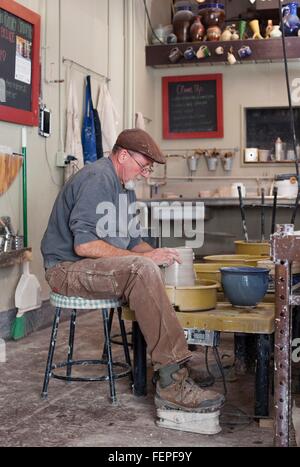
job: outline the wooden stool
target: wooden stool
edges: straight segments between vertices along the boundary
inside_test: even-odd
[[[120,326],[120,328],[126,363],[114,362],[112,358],[111,343],[109,324],[109,309],[121,308],[121,302],[115,299],[100,300],[100,299],[91,300],[79,297],[68,297],[51,292],[50,297],[50,303],[56,307],[52,330],[45,374],[44,382],[41,397],[46,400],[48,393],[48,388],[50,377],[67,381],[109,381],[110,392],[110,396],[112,403],[116,403],[115,380],[130,375],[132,380],[132,373],[129,354],[126,332],[124,326]],[[105,345],[104,343],[105,356],[101,359],[95,359],[73,360],[73,351],[77,310],[85,310],[98,309],[102,310]],[[62,309],[72,309],[70,323],[69,342],[67,360],[53,365],[53,360],[61,312]],[[85,366],[86,365],[107,365],[108,374],[104,376],[92,377],[72,377],[72,369],[73,365]],[[66,367],[66,375],[57,375],[53,370]],[[119,367],[124,370],[116,373],[114,371],[114,367]]]

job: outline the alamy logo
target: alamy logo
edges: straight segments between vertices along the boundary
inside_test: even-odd
[[[128,198],[126,194],[119,194],[119,207],[110,202],[102,202],[97,205],[96,213],[99,217],[96,227],[96,231],[99,238],[127,238],[125,237],[137,238],[141,236],[146,236],[166,238],[184,238],[186,247],[199,248],[203,245],[204,239],[204,204],[201,202],[191,203],[193,202],[152,202],[150,207],[145,203],[140,202],[128,203]]]
[[[2,339],[0,339],[0,363],[6,363],[6,344],[4,340]]]
[[[299,363],[300,361],[300,338],[294,338],[292,342],[292,348],[294,349],[292,352],[292,362],[295,363]]]

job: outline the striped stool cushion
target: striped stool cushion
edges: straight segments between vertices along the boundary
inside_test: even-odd
[[[117,299],[88,299],[80,297],[71,297],[65,296],[52,292],[50,294],[50,300],[51,304],[57,307],[61,308],[84,309],[99,309],[120,307],[123,303]]]

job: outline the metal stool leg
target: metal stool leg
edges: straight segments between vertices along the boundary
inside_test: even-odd
[[[51,336],[46,367],[46,368],[43,387],[41,395],[42,399],[47,399],[48,393],[48,386],[51,375],[53,358],[54,354],[57,337],[57,335],[59,323],[61,312],[61,308],[57,307],[56,307]]]
[[[131,367],[131,361],[128,344],[127,335],[123,319],[122,318],[122,309],[120,306],[117,311],[118,311],[118,317],[120,328],[123,346],[124,354],[126,363]],[[133,381],[133,375],[131,371],[131,381]]]
[[[74,339],[75,333],[76,320],[77,310],[73,308],[70,320],[69,344],[68,350],[67,363],[68,361],[66,376],[70,378],[72,371],[72,365],[69,363],[73,360],[73,355]]]
[[[108,323],[108,327],[109,337],[111,333],[112,324],[114,313],[114,308],[111,308],[110,310]],[[108,356],[107,355],[107,344],[105,339],[102,355],[101,359],[103,360],[107,360]]]
[[[110,389],[110,395],[112,403],[115,404],[117,401],[115,387],[115,383],[113,369],[113,364],[110,338],[109,321],[108,310],[106,309],[102,309],[104,332],[106,350],[107,358],[107,363],[109,383]]]

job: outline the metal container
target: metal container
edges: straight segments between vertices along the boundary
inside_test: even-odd
[[[13,235],[12,245],[12,249],[15,250],[20,250],[24,248],[24,236],[16,235],[14,237]]]
[[[12,249],[13,240],[13,236],[11,235],[5,235],[4,245],[4,249],[3,252],[6,253],[10,252]]]
[[[0,235],[0,254],[4,252],[5,239],[5,235]]]

